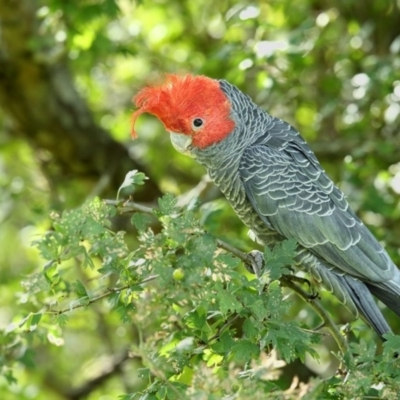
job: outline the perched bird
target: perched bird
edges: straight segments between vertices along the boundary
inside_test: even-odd
[[[294,238],[298,244],[296,262],[339,298],[355,316],[361,315],[375,330],[380,336],[391,331],[372,295],[379,299],[400,316],[400,272],[387,253],[350,207],[343,194],[326,174],[312,151],[294,127],[282,120],[269,115],[236,87],[224,80],[215,80],[204,76],[182,75],[168,75],[162,84],[143,88],[133,99],[138,110],[132,115],[132,136],[136,137],[133,124],[141,113],[151,113],[159,119],[170,134],[173,146],[179,151],[192,157],[205,167],[212,179],[226,197],[239,217],[253,232],[262,244],[271,246],[287,238]]]

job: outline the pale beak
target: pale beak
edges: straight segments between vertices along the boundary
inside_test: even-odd
[[[175,149],[180,152],[186,154],[190,154],[189,146],[191,145],[192,141],[192,137],[190,136],[178,133],[170,132],[171,141]]]

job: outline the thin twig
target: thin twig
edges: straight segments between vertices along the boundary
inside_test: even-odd
[[[243,252],[239,250],[235,247],[219,239],[216,239],[216,243],[219,248],[223,249],[232,254],[247,264],[251,264],[252,259],[251,258],[248,254]]]
[[[80,308],[85,307],[98,301],[112,294],[121,292],[129,288],[129,285],[125,285],[125,286],[117,288],[111,288],[107,291],[97,296],[92,298],[85,302],[76,304],[76,305],[60,310],[55,310],[51,309],[47,310],[47,313],[55,314],[60,315],[73,310]],[[136,284],[141,285],[156,279],[160,275],[152,275],[142,280],[142,281]]]
[[[73,306],[60,310],[55,310],[51,309],[47,310],[47,313],[56,314],[56,315],[60,315],[73,310],[80,308],[85,307],[98,301],[114,293],[118,293],[128,288],[129,288],[129,286],[125,286],[120,288],[110,289],[107,291],[101,294],[96,297],[94,297],[83,303],[79,303]]]
[[[105,204],[117,207],[120,212],[131,212],[136,211],[154,215],[154,209],[150,207],[130,201],[126,201],[126,202],[114,200],[107,200],[109,199],[105,200],[104,201]]]
[[[343,355],[349,351],[347,343],[332,319],[322,306],[316,296],[311,296],[296,283],[298,280],[296,276],[287,275],[283,275],[280,279],[281,284],[289,288],[312,307],[322,320],[324,325],[330,332]],[[155,215],[154,214],[154,209],[131,201],[125,202],[119,202],[111,200],[104,200],[106,204],[116,206],[121,212],[133,212],[137,211]],[[235,247],[219,239],[216,239],[216,243],[219,248],[223,249],[232,254],[247,264],[251,264],[252,259],[249,255],[241,251]]]
[[[313,334],[323,336],[329,336],[329,334],[324,332],[321,332],[317,330],[302,328],[300,328],[302,331]]]

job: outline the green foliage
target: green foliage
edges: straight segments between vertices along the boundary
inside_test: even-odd
[[[160,209],[156,212],[163,228],[157,235],[136,217],[133,222],[141,228],[138,233],[139,247],[132,251],[127,251],[122,232],[114,233],[109,229],[110,221],[116,210],[96,198],[77,209],[53,216],[53,229],[35,242],[47,264],[42,277],[48,282],[44,291],[28,292],[29,300],[41,304],[42,312],[31,314],[17,327],[35,331],[46,331],[49,324],[57,323],[63,329],[68,322],[65,313],[107,297],[109,307],[119,315],[122,323],[131,323],[136,314],[158,326],[150,337],[136,346],[136,353],[145,354],[151,345],[153,357],[141,359],[147,367],[152,384],[145,392],[160,398],[169,398],[175,393],[184,393],[191,385],[187,377],[181,382],[183,372],[213,367],[221,380],[229,377],[229,366],[232,362],[245,371],[251,362],[256,363],[261,352],[273,344],[287,362],[306,353],[316,354],[310,346],[316,338],[302,330],[298,324],[284,320],[288,306],[278,281],[272,282],[262,293],[258,294],[256,280],[247,278],[237,271],[239,260],[217,249],[215,239],[199,226],[196,211],[178,209],[174,198],[169,194],[159,200]],[[72,259],[82,267],[97,268],[96,284],[75,280],[65,271]],[[292,257],[287,246],[274,250],[276,268],[284,266],[278,262],[281,256]],[[105,276],[114,274],[115,288],[107,289],[101,283]],[[50,308],[40,300],[44,294],[53,298]],[[245,322],[243,334],[239,334],[240,327],[232,324],[239,319]],[[178,268],[184,273],[180,280],[174,279],[174,273]],[[147,297],[152,304],[143,305],[142,300]],[[242,386],[239,379],[237,389]],[[157,339],[162,328],[163,334]],[[154,279],[154,283],[144,284]],[[73,298],[66,303],[68,297]]]
[[[270,279],[275,280],[280,278],[283,274],[287,274],[289,271],[287,268],[283,269],[283,267],[289,267],[294,264],[293,258],[296,253],[297,244],[294,239],[288,239],[277,245],[272,250],[267,247],[264,250],[264,258],[265,262],[268,267],[268,271]]]
[[[131,157],[145,166],[160,189],[173,195],[146,199],[147,206],[159,204],[155,212],[127,214],[123,201],[129,196],[133,199],[145,176],[132,170],[120,190],[115,186],[113,198],[118,197],[118,210],[93,196],[102,196],[102,186],[117,163],[106,166],[99,157],[95,163],[105,174],[95,187],[66,169],[53,168],[50,155],[34,142],[43,132],[31,132],[30,141],[19,139],[19,124],[0,110],[0,240],[0,287],[2,295],[0,311],[0,398],[7,400],[85,398],[181,399],[243,399],[296,398],[319,399],[376,398],[397,399],[399,391],[398,360],[392,356],[400,347],[397,336],[389,336],[383,347],[363,321],[356,321],[331,295],[319,290],[320,301],[340,327],[350,325],[346,334],[355,356],[345,355],[346,372],[336,374],[339,365],[337,347],[325,330],[310,334],[321,322],[314,311],[278,282],[290,269],[295,243],[288,241],[275,248],[262,249],[268,266],[260,280],[249,274],[240,260],[216,246],[217,237],[245,251],[253,250],[255,246],[227,203],[209,188],[199,192],[199,209],[174,197],[195,187],[205,172],[196,162],[175,152],[162,125],[148,114],[138,119],[139,140],[129,141],[129,115],[132,111],[131,98],[139,88],[166,72],[192,72],[230,80],[271,113],[292,123],[304,136],[330,176],[346,194],[352,206],[399,265],[400,209],[398,202],[400,187],[399,147],[400,109],[399,7],[392,1],[375,0],[370,2],[287,0],[262,2],[234,1],[188,1],[44,0],[40,2],[21,0],[34,17],[20,20],[37,24],[39,36],[26,43],[14,42],[23,53],[60,72],[61,79],[46,86],[49,96],[62,104],[64,99],[52,96],[52,87],[63,82],[63,70],[72,73],[77,87],[62,87],[67,100],[72,90],[77,90],[102,129],[131,148]],[[34,91],[36,76],[28,69],[18,81],[18,96],[24,104],[26,87]],[[40,120],[46,120],[46,108],[32,102],[29,109]],[[395,333],[400,333],[399,318],[383,309]],[[0,29],[15,17],[2,16],[9,1],[0,6]],[[5,87],[16,73],[13,68],[0,73]],[[49,138],[65,142],[66,155],[71,152],[67,138]],[[79,150],[84,154],[96,154],[95,146]],[[0,42],[1,60],[9,55]],[[67,125],[71,114],[66,106],[64,121]],[[88,201],[78,208],[70,209],[87,197]],[[32,118],[15,110],[20,119]],[[73,155],[67,164],[76,165]]]
[[[85,307],[105,297],[109,306],[120,318],[122,323],[131,323],[136,313],[142,319],[152,319],[155,329],[147,334],[147,339],[132,347],[139,354],[146,368],[140,370],[140,376],[151,383],[141,394],[158,398],[178,398],[190,390],[195,394],[198,388],[191,384],[199,370],[208,369],[220,379],[234,382],[232,389],[215,388],[220,395],[240,393],[245,375],[250,377],[262,353],[273,347],[287,363],[307,353],[317,357],[312,345],[319,337],[302,330],[300,325],[286,317],[291,302],[284,300],[280,282],[274,279],[260,294],[258,280],[244,276],[237,270],[241,261],[217,248],[215,238],[204,231],[198,222],[198,212],[193,209],[179,210],[174,196],[166,195],[158,201],[160,208],[155,212],[163,228],[157,234],[143,222],[144,214],[136,214],[132,221],[139,229],[138,234],[139,246],[132,251],[127,250],[122,234],[109,231],[110,219],[116,211],[96,198],[77,209],[53,218],[54,229],[35,242],[42,255],[51,264],[43,273],[49,283],[48,290],[61,301],[53,302],[51,310],[44,311],[43,330],[55,313],[58,317],[78,307]],[[62,271],[63,267],[74,259],[81,267],[97,265],[97,288],[89,290],[81,280],[70,281]],[[274,248],[269,259],[276,270],[284,267],[294,256],[295,244],[290,241]],[[113,289],[102,288],[101,281],[110,273],[114,275],[115,285]],[[29,324],[30,328],[39,324],[42,314],[32,314]],[[63,328],[69,321],[59,318],[55,321]],[[231,364],[236,366],[240,374],[232,375]],[[63,304],[67,296],[74,297],[67,305]],[[178,280],[174,274],[178,270],[183,273]],[[144,298],[150,299],[150,303],[142,305]],[[143,356],[151,349],[152,357]],[[238,326],[234,321],[242,321]]]
[[[117,192],[117,201],[122,190],[124,190],[125,195],[132,193],[134,193],[135,186],[139,185],[143,185],[146,179],[148,179],[142,172],[138,172],[138,170],[132,170],[127,173],[123,183],[122,184],[119,188]]]
[[[382,355],[376,356],[376,345],[372,342],[368,343],[362,340],[360,343],[351,345],[351,350],[355,356],[344,383],[342,377],[335,376],[319,384],[314,390],[314,396],[317,392],[321,398],[333,399],[340,398],[349,398],[356,394],[361,398],[374,398],[397,399],[400,388],[400,359],[395,355],[399,348],[400,343],[399,336],[388,335],[388,340],[384,346],[384,350]]]
[[[96,198],[86,203],[82,207],[53,216],[53,228],[34,243],[47,263],[42,274],[42,290],[26,288],[28,299],[39,311],[31,313],[8,331],[3,339],[8,340],[24,330],[30,332],[32,338],[48,337],[57,325],[62,338],[62,332],[74,318],[74,310],[101,302],[103,307],[118,316],[121,325],[134,324],[140,333],[139,340],[129,346],[135,357],[139,358],[142,366],[136,373],[145,388],[134,393],[122,395],[120,399],[183,399],[206,395],[216,399],[228,396],[246,399],[250,392],[254,398],[272,398],[283,395],[284,389],[278,380],[283,366],[298,358],[304,362],[307,354],[319,358],[314,346],[319,340],[319,336],[305,329],[297,322],[287,317],[293,303],[285,295],[278,278],[288,271],[285,267],[291,264],[296,250],[296,243],[290,240],[264,251],[269,281],[260,291],[260,282],[253,276],[247,276],[240,272],[241,261],[218,247],[215,238],[199,226],[199,212],[192,207],[181,210],[173,196],[166,195],[158,201],[160,208],[153,213],[161,224],[159,232],[155,233],[143,214],[135,213],[132,222],[138,229],[139,245],[129,250],[123,239],[123,232],[114,233],[109,226],[117,209]],[[313,391],[328,396],[368,395],[375,393],[395,393],[400,388],[400,375],[393,370],[393,365],[400,362],[393,358],[393,351],[399,347],[399,337],[390,335],[381,356],[375,356],[375,346],[362,341],[351,349],[358,358],[348,361],[349,377],[345,386],[337,376],[313,386]],[[89,266],[95,269],[92,279],[82,282],[70,270],[71,262],[81,268]],[[11,384],[14,380],[12,364],[3,363],[3,375]],[[105,277],[113,275],[113,287],[104,286]],[[214,381],[219,382],[211,389],[210,385]],[[51,304],[45,304],[51,298]]]

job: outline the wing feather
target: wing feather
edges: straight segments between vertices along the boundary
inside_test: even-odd
[[[372,283],[384,282],[393,278],[397,269],[383,248],[350,208],[343,194],[327,176],[314,155],[297,131],[284,121],[274,119],[275,125],[270,122],[267,134],[253,145],[246,149],[242,156],[239,172],[249,200],[261,218],[270,226],[287,238],[294,238],[302,245],[341,271]]]

